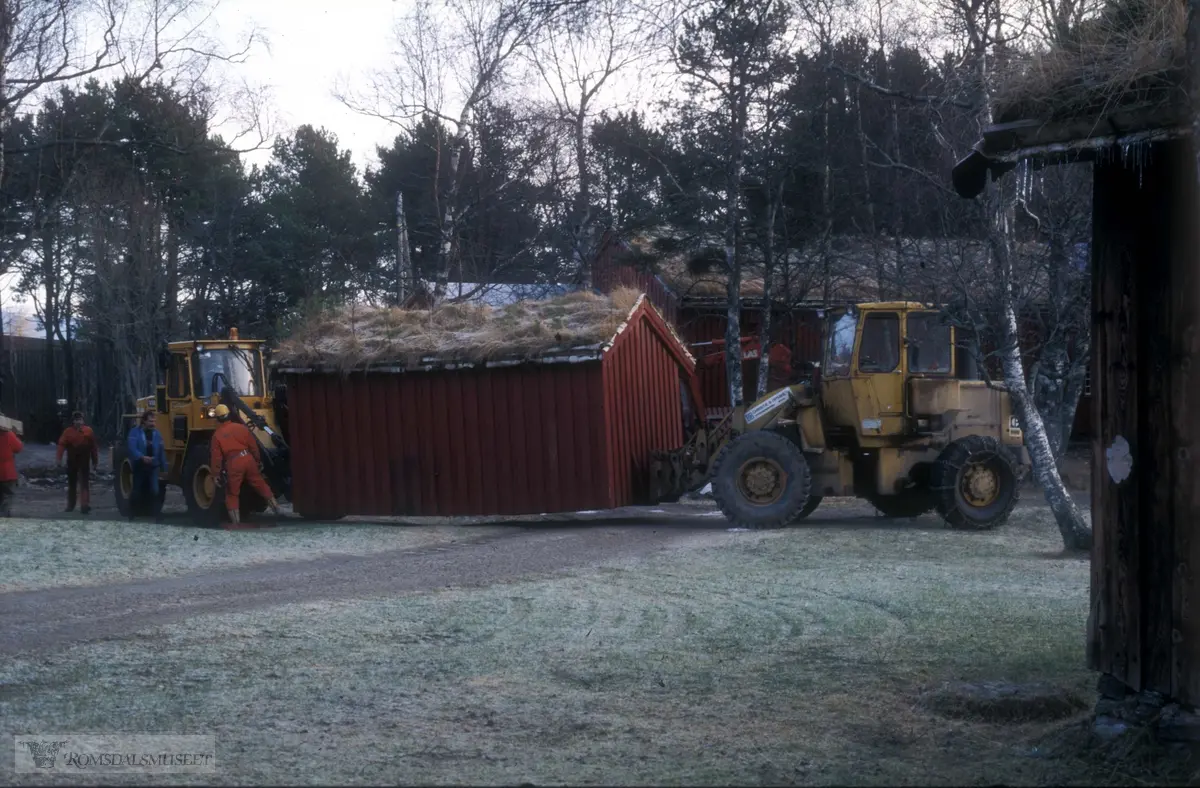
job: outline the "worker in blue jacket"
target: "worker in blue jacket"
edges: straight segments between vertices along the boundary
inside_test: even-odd
[[[158,519],[160,513],[156,505],[159,493],[159,472],[168,470],[164,444],[161,435],[155,428],[155,415],[153,411],[146,411],[141,418],[140,425],[130,430],[127,442],[128,455],[133,471],[133,488],[131,497],[129,514],[130,520],[141,505],[147,505]]]

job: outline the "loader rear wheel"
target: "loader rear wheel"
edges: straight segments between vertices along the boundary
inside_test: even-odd
[[[894,495],[871,495],[866,498],[884,517],[893,518],[909,518],[921,516],[933,510],[936,505],[935,497],[929,490],[918,488],[919,489],[906,490]]]
[[[184,463],[181,484],[189,515],[200,526],[217,526],[226,515],[223,497],[217,487],[215,478],[210,469],[210,447],[208,442],[196,444],[189,448]]]
[[[968,530],[989,530],[1005,523],[1019,499],[1018,473],[1012,459],[995,438],[983,436],[968,436],[952,443],[943,450],[934,465],[932,473],[932,484],[938,512],[952,528]]]
[[[716,463],[712,485],[714,498],[727,518],[736,526],[755,530],[781,528],[800,518],[810,502],[811,484],[811,469],[801,449],[786,437],[775,432],[761,431],[744,434],[726,445]]]

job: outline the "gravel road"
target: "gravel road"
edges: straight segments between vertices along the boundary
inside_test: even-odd
[[[280,562],[182,577],[99,586],[8,593],[0,595],[0,655],[48,651],[75,643],[125,637],[148,627],[179,621],[195,615],[240,611],[288,603],[401,594],[453,587],[474,587],[623,560],[661,550],[725,538],[725,523],[697,519],[666,525],[613,525],[514,527],[511,531],[470,541],[363,556],[331,556],[313,560]]]

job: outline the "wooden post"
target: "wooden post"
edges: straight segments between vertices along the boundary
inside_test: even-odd
[[[1136,162],[1115,150],[1094,165],[1093,230],[1093,405],[1097,427],[1093,441],[1093,516],[1092,603],[1088,626],[1088,665],[1102,674],[1102,693],[1114,702],[1136,693],[1138,707],[1178,702],[1192,707],[1200,703],[1200,622],[1194,568],[1200,565],[1193,529],[1200,527],[1200,468],[1197,462],[1200,394],[1200,306],[1200,221],[1190,142],[1157,143]]]

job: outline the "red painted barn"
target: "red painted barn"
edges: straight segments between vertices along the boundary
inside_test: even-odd
[[[693,381],[694,359],[654,306],[641,294],[634,301],[578,293],[543,303],[546,317],[590,299],[607,303],[615,316],[600,341],[543,344],[532,351],[517,338],[530,326],[504,323],[514,308],[472,307],[510,336],[480,358],[464,360],[461,354],[421,352],[418,358],[376,354],[371,362],[343,372],[331,367],[333,360],[285,344],[276,363],[286,380],[293,465],[293,504],[301,515],[318,518],[358,515],[460,516],[533,514],[614,508],[644,501],[650,452],[678,448],[683,442],[685,421],[683,387]],[[601,317],[604,303],[584,305]]]
[[[811,250],[790,256],[788,269],[772,277],[772,343],[788,349],[787,367],[797,369],[806,363],[820,363],[823,353],[824,301],[815,297],[827,289],[813,274],[817,271],[830,271],[828,306],[894,298],[940,303],[957,294],[943,282],[970,281],[983,274],[964,275],[980,266],[980,243],[969,239],[874,239],[835,237]],[[624,285],[641,289],[674,324],[699,358],[698,377],[706,405],[719,412],[730,406],[725,364],[704,363],[704,344],[724,339],[726,320],[726,282],[719,261],[704,259],[720,250],[686,245],[663,229],[640,238],[626,240],[611,230],[605,233],[593,262],[593,283],[603,293]],[[758,338],[763,318],[762,265],[747,259],[742,291],[741,336]],[[1021,320],[1023,356],[1027,364],[1036,359],[1041,342],[1043,322],[1033,306]],[[1074,437],[1083,438],[1093,433],[1090,383],[1086,385],[1075,416]],[[759,361],[747,359],[743,366],[743,401],[754,401]],[[1042,253],[1036,244],[1024,244],[1021,253],[1033,255]],[[787,377],[773,365],[771,380]],[[887,276],[880,282],[878,273],[881,260]],[[998,364],[990,364],[993,375],[998,375]],[[985,352],[996,349],[984,340]]]
[[[709,270],[685,271],[683,265],[660,272],[661,260],[642,253],[642,242],[629,243],[610,230],[604,234],[593,261],[592,274],[594,287],[601,292],[611,292],[618,287],[632,287],[643,291],[665,317],[677,327],[681,335],[700,359],[709,351],[705,346],[714,341],[724,340],[726,313],[723,281]],[[772,366],[771,378],[779,382],[791,376],[790,369],[799,364],[819,362],[821,355],[821,321],[819,305],[800,306],[782,297],[773,307],[770,339],[777,347],[774,357],[781,362]],[[730,403],[724,363],[700,363],[697,374],[701,391],[708,408],[727,409]],[[740,320],[741,336],[757,338],[761,332],[763,311],[761,304],[753,301],[756,296],[761,299],[762,281],[749,276],[743,284],[744,303]],[[743,364],[743,397],[746,402],[754,401],[759,361],[748,357]],[[785,283],[784,291],[795,294],[796,288]],[[786,358],[779,354],[779,347],[787,350]]]

